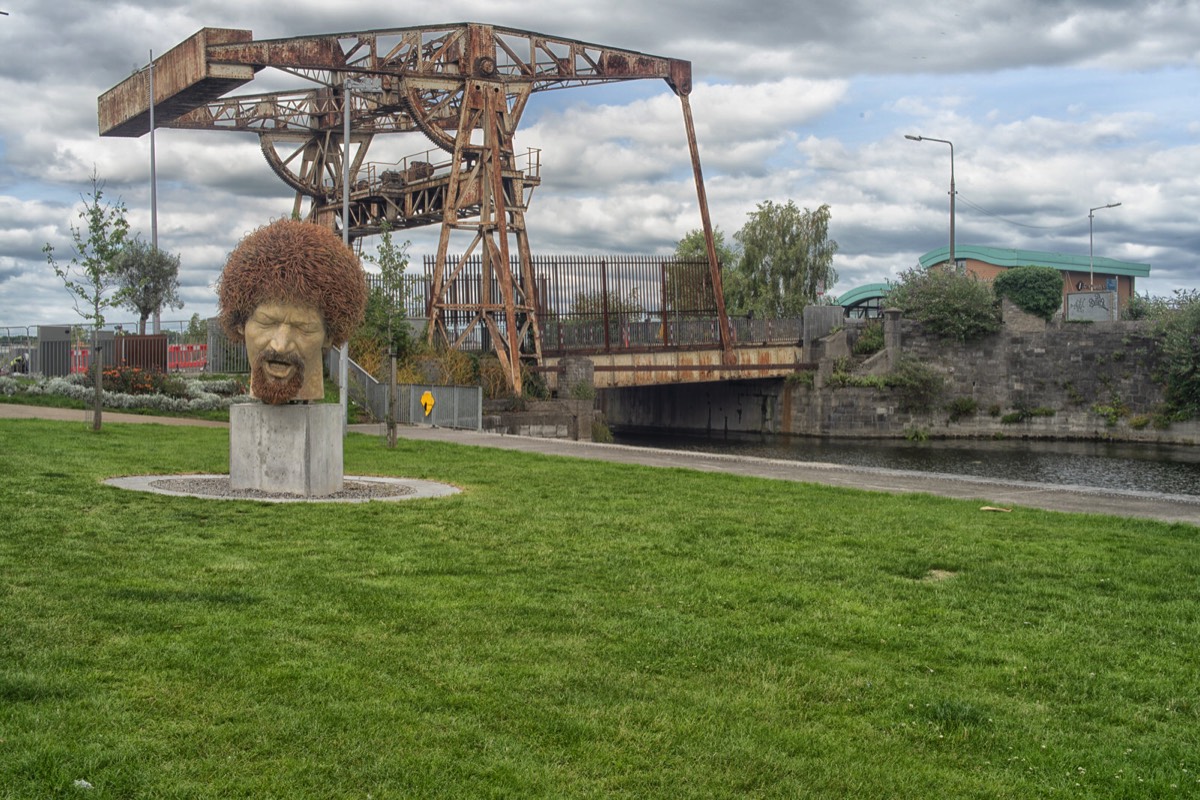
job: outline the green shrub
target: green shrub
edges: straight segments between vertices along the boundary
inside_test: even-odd
[[[853,346],[853,352],[857,355],[873,355],[884,348],[884,336],[882,322],[878,320],[872,320],[862,328]]]
[[[1055,268],[1036,266],[1024,266],[1009,269],[999,275],[993,282],[993,289],[997,297],[1007,297],[1019,308],[1026,312],[1047,320],[1051,319],[1062,306],[1063,278],[1061,272]]]
[[[1158,320],[1155,332],[1159,342],[1161,361],[1157,377],[1163,382],[1165,400],[1170,413],[1186,419],[1200,416],[1200,290],[1186,291],[1177,290]]]
[[[1115,427],[1120,418],[1129,414],[1129,409],[1123,404],[1116,401],[1111,404],[1096,404],[1091,407],[1092,412],[1104,418],[1106,427]]]
[[[936,268],[928,270],[912,269],[902,273],[899,282],[888,291],[887,302],[903,311],[906,316],[919,322],[929,331],[937,335],[966,342],[996,332],[1001,326],[996,300],[991,285],[971,276]]]
[[[532,399],[543,400],[550,398],[550,391],[543,374],[532,369],[530,364],[522,363],[521,368],[523,391],[524,396]],[[595,387],[588,383],[587,388],[591,390],[591,397],[582,397],[577,395],[577,399],[593,399],[595,395]]]
[[[796,385],[805,386],[811,389],[815,384],[816,371],[812,370],[803,370],[788,375],[784,382],[789,385]]]
[[[1030,406],[1024,401],[1018,401],[1015,405],[1013,411],[1002,416],[999,421],[1003,424],[1013,424],[1023,422],[1036,417],[1050,417],[1056,415],[1056,411],[1051,408],[1043,406]]]
[[[595,398],[596,394],[595,388],[591,383],[585,382],[575,383],[570,390],[570,395],[572,399],[583,400],[591,400]]]
[[[906,357],[901,359],[895,370],[884,378],[886,385],[896,391],[899,402],[899,407],[903,410],[919,410],[935,407],[944,387],[944,378],[942,374],[927,364],[913,357]]]
[[[1169,313],[1173,307],[1171,299],[1163,297],[1152,297],[1148,293],[1144,296],[1134,293],[1126,302],[1121,311],[1121,320],[1135,320],[1158,319]]]
[[[956,422],[964,418],[975,415],[977,408],[977,401],[971,397],[957,397],[947,407],[949,414],[949,421]]]
[[[591,432],[591,436],[593,442],[610,444],[614,442],[614,436],[611,430],[602,419],[594,419],[592,423]]]
[[[1068,400],[1072,405],[1080,406],[1084,403],[1085,399],[1071,381],[1067,381],[1062,384],[1062,389],[1066,392]]]
[[[363,323],[355,332],[350,343],[352,358],[378,379],[386,381],[390,368],[389,346],[395,350],[398,361],[403,362],[410,358],[418,348],[418,341],[412,335],[401,308],[381,289],[375,287],[369,292]]]

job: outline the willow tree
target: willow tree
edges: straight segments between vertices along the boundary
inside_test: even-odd
[[[799,316],[806,305],[812,303],[838,280],[832,259],[838,248],[838,243],[828,237],[830,207],[825,203],[815,210],[799,209],[791,200],[782,205],[769,201],[760,203],[734,238],[742,247],[742,256],[736,269],[729,271],[725,291],[731,313],[774,318]]]

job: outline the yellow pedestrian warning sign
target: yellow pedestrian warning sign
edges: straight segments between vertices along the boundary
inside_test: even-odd
[[[435,399],[433,395],[430,391],[425,391],[420,398],[420,402],[426,417],[430,416],[433,410],[435,403]]]

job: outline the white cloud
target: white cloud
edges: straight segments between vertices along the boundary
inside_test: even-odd
[[[469,19],[691,60],[696,82],[691,98],[713,221],[732,236],[759,201],[792,199],[800,206],[831,204],[841,280],[836,291],[894,274],[947,237],[948,151],[941,145],[906,141],[905,132],[939,136],[955,141],[959,241],[1080,253],[1087,247],[1087,208],[1119,199],[1123,206],[1096,214],[1096,250],[1153,264],[1152,280],[1141,285],[1158,292],[1199,284],[1200,126],[1187,102],[1200,72],[1200,4],[1183,0],[1122,4],[1098,0],[979,0],[964,3],[764,2],[750,8],[721,2],[619,0],[585,6],[529,0],[418,2],[382,12],[378,3],[299,0],[250,4],[228,0],[129,0],[117,5],[65,0],[44,7],[14,8],[0,22],[0,89],[7,111],[0,119],[0,325],[71,319],[70,299],[45,264],[41,244],[67,245],[73,209],[93,167],[127,206],[134,229],[149,237],[149,140],[98,138],[95,98],[146,61],[206,26],[248,28],[260,39]],[[700,223],[679,100],[661,83],[563,91],[536,96],[517,135],[517,146],[542,148],[543,180],[527,217],[535,250],[567,252],[663,252]],[[163,130],[156,134],[160,245],[181,255],[186,316],[212,313],[211,287],[228,252],[246,232],[292,210],[292,194],[265,164],[254,135]],[[429,147],[422,137],[378,138],[372,159],[391,159]],[[434,246],[435,229],[408,231],[415,263]],[[263,74],[245,93],[286,82]]]

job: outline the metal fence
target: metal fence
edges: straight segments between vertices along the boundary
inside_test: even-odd
[[[38,371],[35,364],[37,344],[36,328],[30,326],[5,326],[0,328],[0,372],[6,373],[12,370],[31,372]]]
[[[545,354],[553,356],[576,352],[711,346],[721,342],[711,277],[707,261],[643,255],[586,256],[582,255],[550,256],[533,256],[535,291]],[[173,370],[203,370],[216,373],[249,373],[244,345],[229,342],[216,318],[193,319],[160,322],[160,330],[167,340],[167,368]],[[394,287],[385,287],[379,274],[367,273],[369,288],[388,294],[416,331],[425,319],[429,304],[435,257],[425,256],[423,273],[405,273]],[[775,343],[800,341],[800,319],[774,320],[729,317],[730,332],[734,343]],[[485,285],[481,258],[473,257],[461,266],[452,258],[447,267],[459,275],[448,287],[446,301],[450,304],[480,304]],[[0,327],[0,366],[6,369],[15,357],[25,355],[31,371],[41,371],[35,328],[31,327]],[[56,326],[70,331],[72,369],[86,369],[90,340],[85,326]],[[460,335],[473,322],[473,311],[446,308],[444,321],[452,336]],[[492,349],[486,326],[476,325],[461,348],[483,353]],[[103,330],[118,336],[138,328],[136,321],[107,324]],[[500,304],[499,289],[493,283],[487,303]],[[519,282],[519,261],[514,257],[509,267]]]
[[[244,343],[235,343],[229,340],[217,318],[210,318],[206,325],[206,370],[211,373],[222,374],[242,374],[249,373],[250,367]]]
[[[708,263],[702,260],[678,259],[671,256],[620,255],[610,256],[567,256],[533,256],[534,287],[543,335],[543,352],[552,355],[570,352],[711,345],[720,343],[715,297]],[[482,260],[475,256],[462,265],[452,260],[447,267],[459,275],[449,286],[445,300],[449,305],[498,304],[502,301],[493,281],[490,296],[485,298]],[[759,321],[746,318],[729,321],[736,341],[787,341],[798,339],[799,321]],[[413,281],[406,297],[415,309],[417,296],[427,305],[435,258],[425,257],[424,286]],[[472,311],[452,308],[444,310],[446,328],[455,336],[467,328],[473,320]],[[484,351],[490,348],[484,328],[477,326],[463,348]],[[519,263],[514,257],[510,266],[515,280],[519,281]]]
[[[404,424],[475,430],[482,430],[482,388],[477,386],[443,386],[428,384],[403,384],[398,386],[397,421]]]
[[[138,335],[138,322],[110,322],[101,327],[99,334],[104,364],[130,366],[159,371],[201,371],[207,367],[207,320],[161,321],[159,334]],[[24,326],[0,326],[0,371],[11,371],[18,356],[24,359],[22,366],[27,372],[58,376],[86,371],[90,366],[93,351],[91,326],[64,322],[58,325]]]
[[[448,386],[429,384],[398,384],[396,419],[401,424],[419,425],[476,430],[482,429],[482,386]],[[387,384],[379,381],[350,358],[347,373],[348,397],[367,411],[374,421],[386,420],[390,401]],[[340,352],[332,349],[326,357],[326,367],[329,375],[338,376]]]

